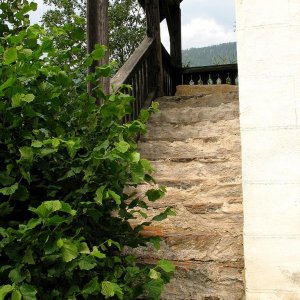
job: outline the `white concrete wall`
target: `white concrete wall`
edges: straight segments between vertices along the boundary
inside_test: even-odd
[[[244,233],[246,296],[246,300],[264,300],[269,299],[300,300],[300,294],[300,0],[236,0],[237,32],[240,93],[240,114],[242,145],[243,186],[244,208]]]

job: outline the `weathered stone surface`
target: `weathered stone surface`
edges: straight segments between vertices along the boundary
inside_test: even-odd
[[[161,140],[162,141],[148,141],[139,143],[139,149],[142,155],[151,160],[160,160],[181,161],[189,159],[195,159],[193,160],[209,158],[232,160],[231,159],[237,160],[240,156],[240,139],[239,135],[224,135],[209,143],[203,139],[189,139],[182,141],[173,141],[173,142]]]
[[[177,267],[176,276],[166,288],[162,299],[182,300],[199,299],[242,300],[244,295],[243,280],[243,245],[242,232],[243,228],[240,145],[238,96],[237,88],[233,86],[193,87],[178,87],[178,94],[189,96],[159,97],[161,112],[150,119],[147,133],[139,143],[139,149],[143,156],[150,160],[155,169],[154,176],[159,184],[166,185],[167,193],[163,200],[149,203],[150,210],[146,213],[150,219],[170,205],[177,214],[161,222],[155,222],[144,230],[146,236],[159,235],[162,239],[161,248],[158,252],[151,246],[134,250],[143,263],[151,263],[162,258],[172,260]],[[143,195],[149,186],[145,185],[138,188],[138,193]],[[141,221],[137,219],[133,225]]]
[[[213,143],[217,142],[220,138],[230,132],[234,135],[239,134],[239,124],[234,120],[230,120],[226,121],[219,121],[217,124],[209,121],[205,121],[191,124],[172,124],[168,123],[160,124],[150,124],[151,128],[147,132],[142,138],[142,140],[156,140],[177,141],[179,140],[184,141],[190,139],[198,139],[202,140],[207,143]]]

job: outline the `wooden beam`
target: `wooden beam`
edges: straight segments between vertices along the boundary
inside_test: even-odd
[[[181,67],[182,65],[182,55],[181,28],[181,13],[180,4],[177,4],[169,6],[170,5],[164,4],[165,8],[164,8],[169,32],[170,36],[170,55],[172,59],[173,64],[177,67]]]
[[[155,74],[157,77],[157,84],[158,96],[163,96],[163,77],[162,54],[161,48],[160,27],[160,17],[159,0],[145,0],[145,8],[147,23],[147,36],[155,39],[154,43],[155,53],[154,62],[155,60],[155,67],[156,71]]]
[[[87,50],[90,54],[94,49],[95,45],[98,44],[104,45],[108,47],[108,0],[87,0]],[[109,63],[109,54],[107,50],[104,58],[93,65],[89,68],[88,72],[90,73],[94,71],[96,66],[104,65]],[[101,85],[103,86],[103,90],[105,93],[109,93],[110,87],[110,83],[109,78],[100,78],[99,80]],[[92,88],[90,85],[88,88],[90,94]]]

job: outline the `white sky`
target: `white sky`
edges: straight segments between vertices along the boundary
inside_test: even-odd
[[[235,14],[234,0],[185,0],[181,3],[182,25],[182,49],[186,49],[194,47],[203,47],[216,44],[235,41],[236,37],[234,30]],[[38,22],[40,20],[43,13],[48,8],[43,4],[43,0],[35,0],[38,4],[38,11],[31,13],[31,17],[32,23]],[[161,25],[161,38],[164,45],[169,49],[169,39],[167,27],[165,21]]]

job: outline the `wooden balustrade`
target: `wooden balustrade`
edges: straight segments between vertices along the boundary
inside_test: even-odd
[[[140,111],[143,107],[149,107],[149,106],[156,95],[156,89],[157,89],[153,59],[154,55],[154,38],[146,37],[140,45],[125,63],[111,80],[111,84],[113,89],[115,90],[119,89],[122,84],[128,84],[132,86],[132,90],[125,91],[132,95],[136,99],[132,104],[132,113],[126,117],[125,121],[137,119]]]
[[[157,66],[155,62],[155,57],[154,38],[146,37],[141,44],[120,69],[111,80],[112,89],[117,90],[124,84],[128,84],[132,86],[132,89],[125,91],[133,96],[135,100],[132,105],[132,111],[131,115],[126,116],[125,121],[133,120],[137,118],[142,108],[148,108],[151,104],[151,103],[157,95],[158,86],[157,85]],[[163,89],[164,95],[170,95],[174,94],[176,88],[176,84],[174,80],[176,71],[176,68],[172,65],[170,57],[167,51],[166,51],[162,45],[163,67]]]
[[[176,90],[176,85],[180,83],[180,78],[181,70],[174,65],[171,60],[171,58],[169,54],[162,44],[162,54],[163,74],[163,87],[164,95],[167,96],[174,95],[174,94]]]
[[[237,64],[229,64],[225,65],[218,65],[210,66],[196,67],[182,68],[181,82],[179,83],[183,84],[188,85],[192,78],[193,82],[197,85],[200,75],[203,82],[203,84],[207,84],[210,75],[212,80],[215,85],[218,77],[219,76],[222,82],[222,84],[226,84],[226,79],[229,75],[229,77],[233,86],[235,83],[235,79],[237,78],[238,74],[238,68]]]

